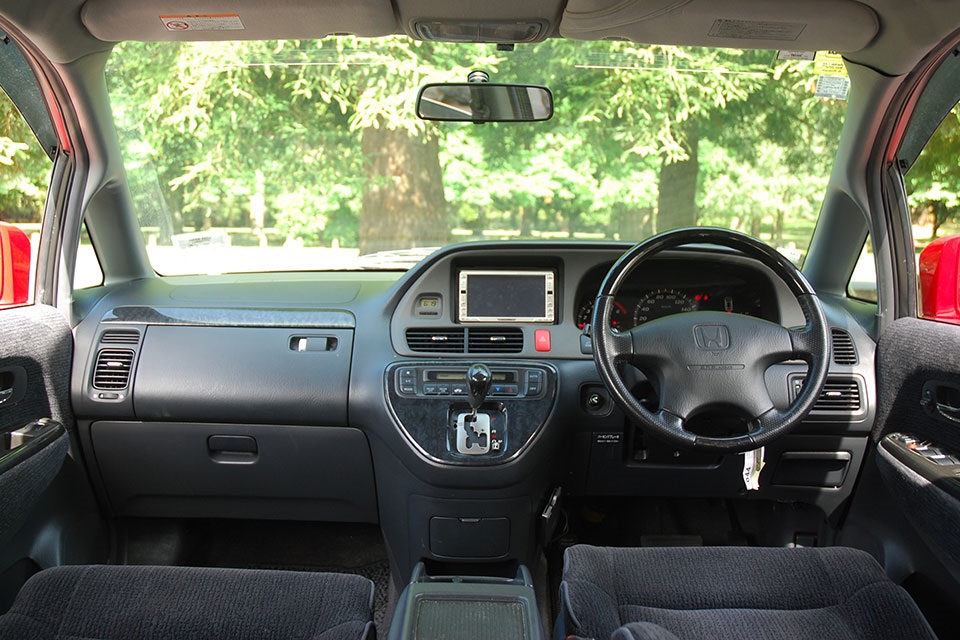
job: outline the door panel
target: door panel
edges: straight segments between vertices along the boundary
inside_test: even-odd
[[[19,426],[40,418],[51,418],[68,427],[74,423],[69,396],[69,383],[72,360],[72,334],[64,318],[55,308],[40,305],[0,310],[0,371],[18,369],[22,387],[19,400],[0,404],[0,426]]]
[[[69,385],[72,356],[72,333],[62,314],[50,307],[37,305],[0,310],[0,430],[3,446],[0,452],[0,611],[5,610],[23,581],[38,570],[51,565],[104,559],[105,552],[100,518],[82,467],[69,456],[70,432],[75,426],[69,399]]]
[[[960,396],[953,391],[960,388],[960,327],[919,319],[905,318],[896,321],[881,339],[878,351],[879,412],[873,437],[878,446],[876,461],[882,481],[896,504],[931,552],[944,564],[960,567],[960,500],[958,492],[960,480],[960,422],[950,413]]]
[[[901,582],[918,602],[931,624],[945,638],[953,634],[956,607],[960,606],[960,502],[953,488],[960,479],[960,465],[952,465],[951,454],[960,459],[960,424],[949,417],[949,405],[942,409],[935,406],[938,400],[951,404],[950,387],[960,388],[960,326],[904,317],[894,322],[879,340],[877,356],[878,376],[878,411],[872,438],[876,447],[865,468],[839,542],[871,550],[895,581]],[[936,388],[947,390],[938,398]]]
[[[889,433],[910,432],[927,440],[935,440],[945,447],[960,451],[960,423],[936,416],[924,400],[924,388],[956,386],[960,389],[960,328],[950,325],[912,318],[904,318],[895,321],[881,339],[878,348],[878,412],[873,436],[876,443]]]

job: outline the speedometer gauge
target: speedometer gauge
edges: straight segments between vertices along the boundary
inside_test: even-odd
[[[649,292],[640,298],[634,310],[633,321],[637,325],[673,314],[696,311],[699,305],[694,298],[676,289],[665,288]]]
[[[583,302],[578,309],[576,319],[577,327],[581,329],[592,322],[593,309],[595,301],[592,298]],[[615,329],[623,328],[629,316],[626,307],[618,301],[614,301],[614,304],[611,316],[610,326]]]

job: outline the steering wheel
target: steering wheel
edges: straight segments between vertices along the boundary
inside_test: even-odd
[[[603,381],[616,403],[644,430],[679,447],[704,451],[732,453],[754,450],[789,432],[808,414],[819,397],[829,368],[830,330],[817,294],[796,267],[776,250],[747,235],[723,229],[703,227],[677,230],[657,235],[629,249],[609,270],[596,297],[592,321],[594,358]],[[793,329],[750,316],[712,311],[689,312],[659,318],[622,332],[613,331],[610,324],[616,295],[630,273],[642,263],[663,250],[693,243],[710,244],[733,248],[767,266],[790,288],[806,318],[805,327]],[[774,363],[798,359],[808,363],[805,385],[789,407],[782,411],[774,405],[764,381],[764,372]],[[729,408],[748,417],[749,433],[727,437],[703,437],[686,430],[690,419],[706,410]],[[659,409],[645,408],[628,389],[617,367],[626,361],[641,370],[659,391]]]

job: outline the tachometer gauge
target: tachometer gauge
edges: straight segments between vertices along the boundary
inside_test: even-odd
[[[641,297],[634,310],[633,323],[637,325],[670,315],[698,310],[698,304],[693,297],[675,289],[664,288],[649,292]]]
[[[585,301],[579,308],[577,312],[576,321],[578,328],[582,329],[592,322],[593,311],[595,300],[591,298]],[[614,305],[611,318],[610,326],[615,329],[623,328],[629,317],[626,307],[618,301],[614,301]]]

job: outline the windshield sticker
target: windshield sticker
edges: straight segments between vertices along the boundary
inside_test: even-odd
[[[804,23],[723,19],[716,19],[708,34],[710,37],[727,38],[795,41],[806,27]]]
[[[815,74],[822,76],[846,76],[847,72],[843,58],[839,53],[832,51],[818,51],[815,58],[814,70]]]
[[[846,100],[850,85],[850,81],[848,77],[844,76],[818,76],[815,93],[816,97],[832,99]]]
[[[801,61],[814,61],[816,52],[812,51],[793,51],[783,50],[778,52],[777,58],[778,60]]]
[[[238,14],[189,14],[187,15],[171,15],[159,16],[165,28],[169,31],[227,31],[244,30],[245,28]]]

